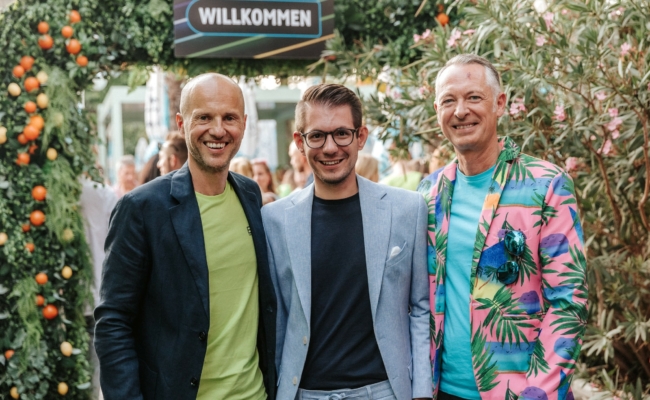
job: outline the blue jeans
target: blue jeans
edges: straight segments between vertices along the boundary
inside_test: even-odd
[[[388,381],[384,381],[379,383],[374,384],[354,389],[343,389],[332,391],[306,390],[302,389],[299,390],[296,400],[341,400],[345,399],[364,400],[397,400]]]

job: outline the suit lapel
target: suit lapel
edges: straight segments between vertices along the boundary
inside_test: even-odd
[[[207,317],[209,318],[209,303],[208,272],[203,232],[200,213],[193,186],[189,169],[187,163],[172,177],[171,195],[180,203],[169,210],[172,222],[177,238],[193,277]]]
[[[359,196],[361,207],[362,221],[369,289],[370,300],[373,319],[375,319],[379,298],[387,255],[391,229],[391,212],[389,200],[383,198],[387,194],[380,185],[376,185],[357,175],[357,180],[359,187]]]
[[[294,205],[285,209],[285,223],[287,246],[292,270],[299,297],[308,326],[310,326],[311,304],[311,224],[314,185],[310,185],[294,195],[292,201]]]

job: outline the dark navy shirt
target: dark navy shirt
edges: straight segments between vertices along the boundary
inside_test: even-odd
[[[312,212],[311,239],[312,302],[311,307],[311,337],[306,361],[299,388],[313,390],[334,390],[348,388],[356,388],[388,380],[374,332],[369,294],[362,219],[359,194],[340,200],[325,200],[314,197]]]

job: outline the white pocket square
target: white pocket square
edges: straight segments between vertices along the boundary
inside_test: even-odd
[[[396,246],[392,248],[390,254],[389,259],[391,259],[393,258],[400,253],[402,249],[400,247]]]

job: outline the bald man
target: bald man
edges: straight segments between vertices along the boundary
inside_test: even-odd
[[[183,88],[177,124],[185,139],[189,155],[188,162],[180,169],[142,186],[124,196],[113,211],[107,240],[100,303],[95,312],[96,324],[95,345],[100,362],[100,385],[106,400],[146,399],[173,399],[274,400],[276,380],[274,362],[276,300],[269,271],[266,244],[260,211],[262,200],[258,185],[252,180],[228,171],[229,163],[240,147],[246,124],[243,96],[238,86],[226,76],[206,73],[193,79]]]

